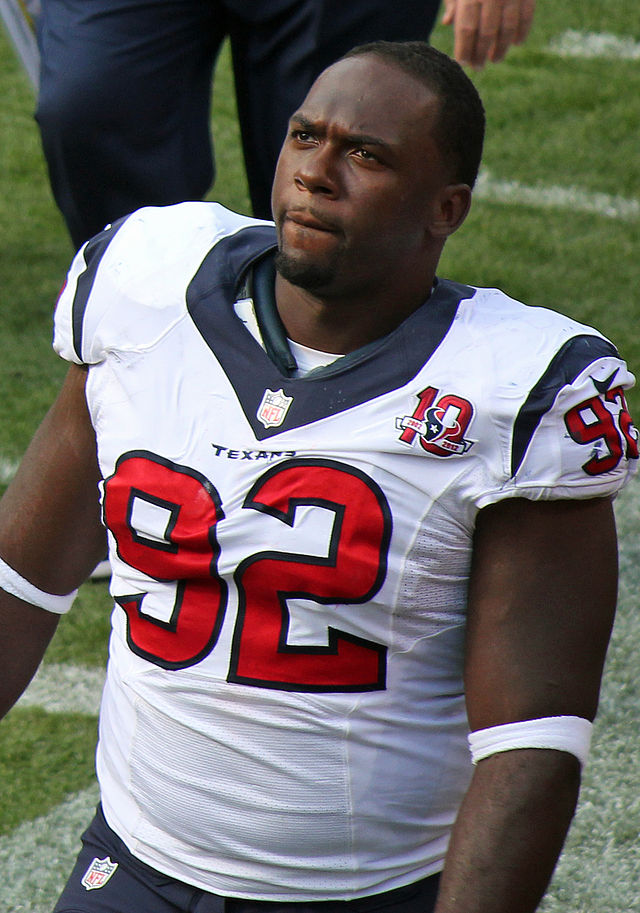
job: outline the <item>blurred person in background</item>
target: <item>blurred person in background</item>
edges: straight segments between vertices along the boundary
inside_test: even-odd
[[[210,132],[212,72],[223,41],[230,40],[243,151],[253,215],[270,219],[270,193],[275,166],[290,112],[298,106],[318,73],[356,44],[379,39],[399,41],[429,38],[438,14],[440,0],[362,0],[358,3],[341,0],[51,0],[41,0],[38,29],[41,64],[37,117],[54,196],[76,248],[108,223],[144,205],[160,205],[203,198],[216,175]],[[454,56],[464,64],[480,68],[486,61],[501,61],[509,47],[524,40],[532,23],[535,0],[444,0],[444,22],[453,26],[455,34]]]

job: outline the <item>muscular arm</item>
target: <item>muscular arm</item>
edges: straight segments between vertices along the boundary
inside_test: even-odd
[[[33,438],[14,480],[0,503],[0,556],[19,573],[40,589],[53,594],[67,594],[84,581],[105,551],[105,533],[100,521],[97,483],[99,478],[95,439],[84,396],[86,370],[72,366],[60,394]],[[30,681],[57,626],[57,615],[25,603],[0,589],[0,717],[9,709]]]
[[[471,730],[522,720],[558,715],[595,716],[605,655],[613,621],[617,586],[617,549],[612,507],[608,500],[533,502],[514,500],[482,510],[477,528],[470,591],[465,678]],[[494,755],[479,762],[457,819],[444,870],[436,913],[530,913],[535,910],[550,880],[575,809],[580,781],[579,762],[570,754],[554,750],[520,749]]]

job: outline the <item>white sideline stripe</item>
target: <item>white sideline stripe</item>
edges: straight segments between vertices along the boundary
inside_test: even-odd
[[[80,836],[91,820],[99,798],[97,784],[70,797],[47,814],[32,821],[24,822],[8,835],[0,837],[0,910],[7,913],[50,913],[71,871],[80,847]]]
[[[98,716],[101,695],[105,677],[104,670],[81,667],[68,664],[44,664],[39,670],[30,685],[16,705],[20,707],[38,707],[52,713],[78,713],[93,716]]]
[[[640,60],[640,43],[628,36],[623,37],[610,33],[599,33],[583,32],[576,30],[568,30],[550,41],[547,50],[558,56],[564,57],[595,58],[633,60]]]
[[[18,0],[0,0],[0,17],[12,42],[17,55],[23,66],[35,91],[38,84],[39,79],[40,61],[39,51],[34,31],[34,26],[28,6],[33,6],[32,2],[26,5]]]
[[[640,219],[640,200],[601,193],[587,192],[574,187],[556,186],[529,186],[516,181],[507,181],[494,178],[488,170],[482,169],[479,175],[474,194],[476,198],[492,202],[527,205],[537,208],[560,209],[569,209],[597,215],[622,221],[635,221]]]
[[[13,460],[0,457],[0,484],[8,484],[13,478],[19,466],[19,460]]]

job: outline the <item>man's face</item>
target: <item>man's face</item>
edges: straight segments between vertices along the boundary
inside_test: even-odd
[[[337,62],[317,79],[299,110],[293,115],[277,166],[272,201],[279,242],[278,271],[293,284],[328,297],[378,289],[381,283],[395,283],[400,293],[409,271],[421,268],[433,240],[429,233],[429,218],[439,191],[451,181],[432,134],[439,101],[425,86],[406,72],[374,55],[362,55]]]

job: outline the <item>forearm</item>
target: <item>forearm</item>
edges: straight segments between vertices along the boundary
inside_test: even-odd
[[[0,676],[0,717],[4,716],[19,697],[30,682],[55,631],[59,620],[59,616],[28,604],[0,590],[0,668],[3,672]]]
[[[580,772],[578,760],[566,753],[552,750],[530,749],[498,753],[479,763],[455,824],[442,878],[436,913],[533,913],[549,883],[574,813],[579,790]]]
[[[58,598],[73,592],[87,577],[106,549],[105,528],[101,525],[98,490],[100,474],[97,462],[95,437],[88,413],[85,396],[86,371],[72,365],[60,394],[40,425],[11,484],[0,502],[0,557],[6,563],[1,580],[15,596],[0,588],[0,716],[6,713],[33,677],[59,621],[59,612],[66,609]]]

